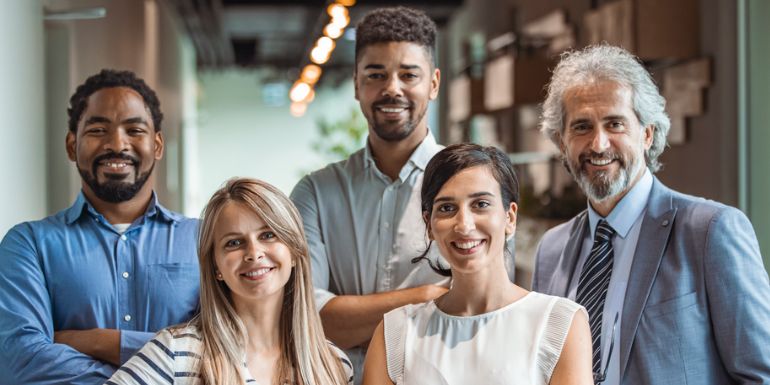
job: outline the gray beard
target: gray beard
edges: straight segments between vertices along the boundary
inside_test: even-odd
[[[597,173],[593,179],[589,178],[586,173],[581,170],[577,172],[572,171],[576,181],[581,189],[586,195],[590,201],[597,202],[601,202],[618,195],[626,190],[631,182],[631,175],[636,176],[641,170],[645,163],[643,161],[637,160],[634,165],[632,172],[630,172],[625,168],[620,168],[619,173],[616,178],[612,179],[609,173]]]

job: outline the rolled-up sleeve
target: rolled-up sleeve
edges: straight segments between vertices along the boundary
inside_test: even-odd
[[[66,345],[53,343],[53,328],[51,303],[32,233],[27,224],[21,224],[9,231],[0,244],[0,290],[3,294],[0,298],[0,377],[3,383],[22,384],[102,384],[116,370],[114,366],[94,359]]]
[[[322,234],[321,222],[319,214],[318,199],[312,182],[307,175],[295,186],[291,194],[291,199],[297,208],[301,216],[311,258],[311,271],[314,288],[316,307],[319,311],[336,295],[329,290],[330,274],[329,262]]]
[[[120,360],[121,364],[124,364],[140,349],[155,335],[155,333],[129,330],[121,330],[120,347]]]

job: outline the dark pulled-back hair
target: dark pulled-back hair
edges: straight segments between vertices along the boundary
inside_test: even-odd
[[[431,218],[433,205],[437,195],[446,182],[453,176],[466,169],[478,166],[486,166],[500,186],[501,198],[504,207],[509,207],[511,202],[518,203],[519,197],[519,186],[518,179],[508,156],[498,148],[490,146],[483,146],[472,143],[461,143],[448,146],[436,154],[428,163],[424,173],[421,190],[421,209],[427,225]],[[443,276],[451,276],[451,271],[428,259],[426,250],[422,255],[411,260],[414,264],[423,259],[427,260],[432,269]]]
[[[128,87],[140,94],[151,113],[155,132],[160,131],[163,115],[160,109],[160,102],[155,92],[140,78],[134,73],[130,71],[122,71],[107,69],[103,69],[97,74],[90,76],[82,85],[78,86],[75,92],[70,99],[70,105],[68,109],[68,127],[71,132],[76,133],[78,124],[87,106],[87,100],[91,95],[100,90],[105,88],[120,87]]]
[[[405,7],[393,7],[376,9],[366,14],[356,27],[355,57],[357,62],[361,53],[367,46],[379,43],[398,42],[411,42],[423,46],[429,54],[432,62],[434,57],[434,48],[436,37],[436,26],[433,20],[422,11]]]

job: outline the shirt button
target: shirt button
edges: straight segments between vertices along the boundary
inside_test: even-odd
[[[122,275],[122,277],[127,279],[128,277],[129,279],[129,273],[127,272],[123,272]]]
[[[389,228],[390,225],[389,222],[385,222],[384,225],[385,228]]]
[[[123,233],[120,237],[121,240],[125,241],[127,240],[127,236],[124,234]]]
[[[127,322],[131,320],[133,318],[129,315],[125,315],[124,318],[125,321]]]

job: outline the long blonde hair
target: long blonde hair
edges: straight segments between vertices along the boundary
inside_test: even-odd
[[[203,347],[199,371],[204,384],[241,385],[240,373],[245,352],[246,334],[244,327],[234,308],[228,286],[222,281],[216,279],[216,267],[214,259],[214,226],[225,205],[230,202],[236,202],[258,215],[290,250],[295,264],[284,290],[284,297],[280,320],[279,333],[282,349],[279,371],[281,383],[288,382],[302,385],[348,384],[339,358],[331,350],[325,338],[318,313],[315,308],[310,272],[309,254],[300,216],[293,204],[280,190],[265,182],[254,179],[230,179],[223,188],[215,192],[204,210],[199,234],[200,292],[200,314],[190,322],[200,330]]]

